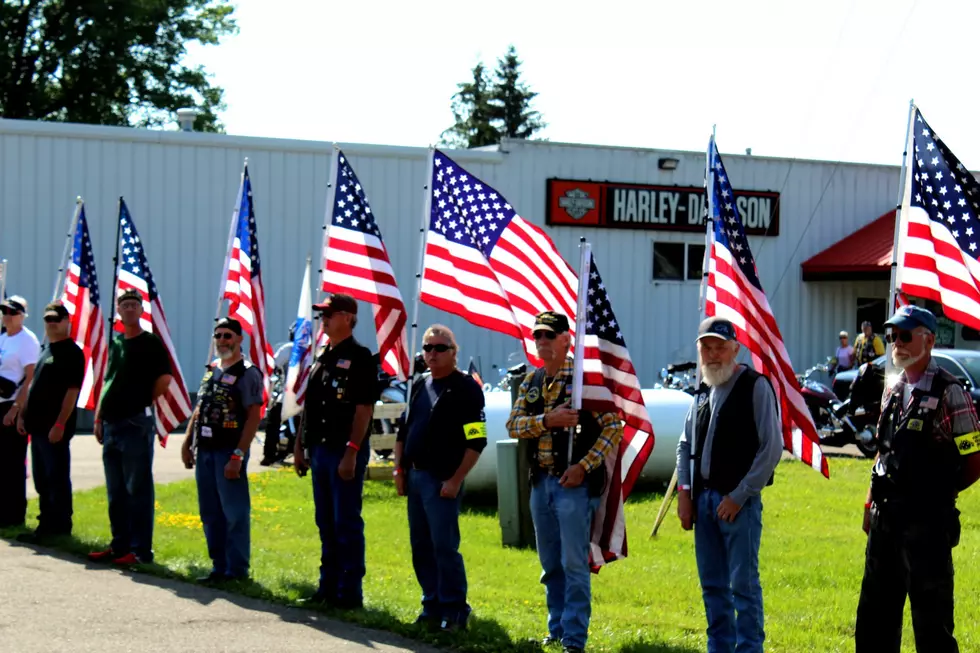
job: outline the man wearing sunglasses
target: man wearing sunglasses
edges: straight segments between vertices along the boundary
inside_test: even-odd
[[[471,611],[466,599],[467,584],[463,559],[459,551],[460,539],[459,522],[463,481],[478,460],[487,443],[483,389],[473,378],[457,369],[458,348],[453,332],[443,325],[432,325],[423,336],[423,355],[430,374],[413,386],[410,409],[399,430],[395,447],[395,483],[399,496],[408,496],[407,507],[414,570],[422,591],[422,611],[415,623],[448,632],[465,628]]]
[[[959,512],[955,507],[957,495],[980,478],[980,431],[972,400],[957,378],[936,364],[932,358],[937,322],[932,312],[914,305],[902,306],[886,324],[892,362],[902,371],[896,383],[885,389],[877,434],[879,451],[865,505],[863,527],[868,536],[865,570],[857,612],[856,653],[898,653],[901,647],[902,625],[906,595],[910,599],[912,622],[917,651],[933,653],[954,653],[959,650],[954,633],[952,548],[958,544],[960,533]]]
[[[126,565],[151,562],[155,496],[152,469],[155,435],[154,401],[166,392],[173,380],[169,354],[157,335],[143,330],[141,323],[144,311],[144,301],[140,290],[126,289],[116,297],[116,309],[124,332],[113,335],[109,341],[104,383],[95,416],[94,435],[102,446],[108,504],[108,510],[112,539],[109,548],[88,554],[91,561]]]
[[[39,525],[35,531],[18,537],[21,541],[42,544],[53,538],[70,534],[72,527],[72,505],[69,444],[76,427],[76,402],[85,377],[85,359],[81,348],[70,338],[71,322],[67,308],[61,302],[53,302],[45,307],[44,315],[45,329],[48,343],[41,353],[29,391],[25,408],[18,417],[18,430],[23,437],[30,433],[33,480],[39,499]]]
[[[5,333],[0,334],[0,527],[20,526],[25,522],[27,502],[26,493],[26,470],[27,438],[17,431],[17,419],[26,402],[28,389],[32,381],[40,350],[38,340],[34,333],[22,325],[27,315],[27,301],[19,296],[12,296],[0,304],[0,312]]]
[[[344,609],[357,609],[363,606],[362,581],[366,571],[364,525],[361,515],[364,476],[370,455],[369,432],[375,403],[378,398],[378,369],[371,351],[352,337],[357,321],[357,301],[349,295],[335,293],[312,308],[319,312],[330,344],[319,356],[311,368],[301,426],[301,436],[297,440],[294,452],[294,463],[298,474],[311,468],[316,522],[321,538],[321,564],[318,590],[307,601]],[[304,448],[311,454],[308,463]]]
[[[263,378],[260,370],[242,357],[242,326],[236,319],[225,317],[216,322],[213,334],[218,361],[208,368],[200,384],[197,405],[189,421],[181,451],[185,468],[192,469],[195,463],[193,445],[197,446],[196,475],[200,515],[213,571],[199,581],[211,583],[248,578],[250,562],[250,500],[247,476],[247,466],[251,444],[259,425],[263,391]]]
[[[605,459],[618,445],[624,431],[617,414],[573,410],[570,405],[574,361],[568,356],[571,339],[567,316],[549,311],[536,316],[533,333],[537,353],[545,366],[526,375],[506,426],[511,438],[527,439],[532,483],[530,505],[548,610],[548,633],[544,645],[561,644],[566,653],[579,653],[585,649],[591,614],[591,582],[589,560],[592,518],[606,482]]]

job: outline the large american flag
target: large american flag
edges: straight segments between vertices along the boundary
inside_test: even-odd
[[[783,430],[784,448],[829,478],[829,466],[822,453],[813,420],[800,391],[799,384],[774,316],[758,276],[757,270],[736,206],[735,196],[713,138],[709,145],[710,170],[708,175],[714,233],[709,239],[710,250],[708,283],[706,293],[706,312],[708,316],[718,315],[730,320],[734,325],[739,342],[749,350],[755,368],[772,382],[780,409]]]
[[[249,356],[254,365],[264,374],[262,413],[268,403],[270,377],[276,367],[271,345],[267,337],[262,276],[251,185],[247,165],[244,170],[239,195],[239,200],[232,217],[233,236],[226,262],[223,298],[230,300],[228,316],[238,320],[250,337]]]
[[[654,448],[654,432],[641,392],[641,388],[620,327],[613,312],[607,291],[590,251],[583,274],[588,274],[587,295],[584,304],[584,324],[582,376],[582,408],[586,410],[617,413],[625,424],[623,437],[616,452],[605,459],[607,477],[610,481],[597,509],[593,523],[590,555],[594,570],[605,563],[625,557],[627,553],[626,529],[623,505]]]
[[[474,324],[522,339],[529,361],[540,366],[531,332],[536,314],[549,310],[559,312],[569,317],[574,332],[574,316],[576,311],[577,277],[543,230],[520,217],[509,202],[493,188],[468,172],[443,153],[437,150],[432,153],[431,206],[424,261],[421,299],[428,304],[462,317]]]
[[[169,432],[189,417],[192,411],[189,397],[166,319],[163,305],[152,276],[142,243],[125,202],[120,198],[120,249],[116,285],[113,294],[113,300],[126,290],[137,289],[143,297],[143,313],[140,324],[144,330],[153,333],[159,337],[168,353],[173,379],[168,390],[154,402],[158,438],[165,447]],[[114,331],[122,332],[124,328],[116,313]]]
[[[897,278],[897,288],[909,294],[942,303],[944,314],[951,319],[980,330],[980,263],[978,259],[980,243],[980,184],[931,129],[916,107],[910,128],[909,163],[901,214]]]
[[[343,152],[337,149],[337,175],[333,181],[335,190],[332,205],[327,207],[329,226],[324,238],[322,291],[350,294],[356,299],[372,304],[381,364],[386,372],[404,381],[408,378],[409,360],[406,330],[407,315],[405,306],[395,280],[388,253],[363,188]]]
[[[86,369],[84,381],[77,402],[78,407],[94,411],[101,392],[108,351],[104,316],[100,306],[100,295],[91,240],[87,224],[84,203],[80,207],[74,234],[71,255],[61,300],[71,316],[71,329],[70,336],[84,352]]]

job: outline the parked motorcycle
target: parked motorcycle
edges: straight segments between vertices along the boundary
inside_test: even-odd
[[[664,368],[661,369],[660,375],[661,383],[655,384],[655,388],[660,388],[677,389],[685,392],[693,396],[697,391],[696,375],[690,372],[697,369],[697,362],[688,361],[686,362],[669,364]]]
[[[298,416],[282,421],[282,411],[285,394],[285,381],[287,370],[277,366],[270,376],[270,397],[266,415],[264,456],[259,465],[268,466],[277,463],[283,463],[292,455],[298,431]]]
[[[856,444],[861,452],[867,457],[874,457],[877,450],[874,430],[878,421],[865,411],[855,421],[850,412],[852,404],[839,401],[832,389],[828,385],[810,378],[816,372],[826,373],[830,368],[830,358],[827,363],[815,365],[797,376],[801,389],[801,393],[809,409],[822,445],[840,447],[850,444]]]

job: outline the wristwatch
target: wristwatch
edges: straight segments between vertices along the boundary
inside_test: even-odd
[[[240,448],[236,448],[232,453],[232,457],[236,457],[239,459],[243,459],[244,455],[244,453]]]

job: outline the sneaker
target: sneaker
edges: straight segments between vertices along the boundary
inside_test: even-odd
[[[560,638],[549,635],[541,639],[540,642],[541,646],[544,647],[557,646],[561,644]]]
[[[584,649],[579,647],[571,646],[563,646],[563,653],[584,653]]]
[[[196,582],[203,584],[211,584],[223,582],[226,580],[226,576],[224,574],[214,571],[208,574],[208,575],[196,578]]]
[[[113,550],[110,548],[108,549],[89,553],[87,557],[90,561],[97,562],[109,562],[117,557]]]
[[[131,566],[141,564],[142,560],[133,553],[129,553],[113,560],[112,559],[113,564],[121,566]]]

